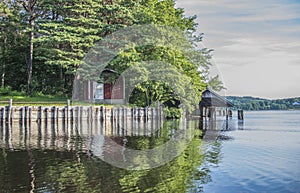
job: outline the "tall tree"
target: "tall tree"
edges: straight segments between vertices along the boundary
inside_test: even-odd
[[[24,46],[28,38],[25,38],[24,33],[24,28],[22,19],[21,15],[22,9],[19,2],[15,1],[2,1],[0,4],[0,44],[1,44],[0,48],[1,68],[1,83],[2,87],[9,86],[15,89],[22,87],[23,81],[23,77],[19,75],[23,73],[24,65],[25,61],[23,55],[28,50]]]
[[[154,46],[148,45],[140,47],[133,47],[127,50],[125,50],[109,64],[109,68],[116,70],[120,74],[130,66],[143,61],[162,61],[166,63],[171,64],[176,67],[178,71],[190,78],[200,100],[201,93],[206,86],[203,81],[207,76],[210,64],[209,60],[211,56],[211,50],[197,48],[197,43],[202,40],[202,34],[198,35],[194,35],[196,25],[195,20],[196,16],[190,17],[184,17],[184,9],[175,8],[175,0],[169,0],[160,1],[156,0],[150,0],[148,1],[141,1],[138,8],[134,14],[136,19],[136,22],[140,24],[156,24],[164,26],[170,26],[180,30],[180,33],[169,34],[172,39],[172,44],[168,45],[164,45],[164,41],[162,37],[162,46],[157,41],[158,45]],[[168,97],[175,101],[178,100],[178,96],[174,95],[174,90],[167,88],[164,83],[160,84],[152,81],[146,81],[137,87],[132,96],[137,105],[146,106],[157,100],[165,103]],[[182,33],[187,33],[187,38],[190,42],[190,45],[181,49],[181,46],[186,46],[186,38],[173,38]],[[139,100],[139,98],[143,98],[145,100]],[[158,41],[161,37],[157,37]],[[185,54],[181,51],[185,50]]]
[[[11,16],[11,13],[8,7],[8,3],[6,1],[2,1],[0,4],[0,15],[1,23],[0,27],[1,35],[0,35],[2,47],[1,49],[2,49],[1,55],[2,61],[1,59],[2,64],[1,83],[1,87],[3,87],[4,89],[5,83],[5,75],[6,61],[7,55],[6,57],[7,49],[7,41],[8,31],[7,31],[9,23],[8,22],[8,17]]]
[[[85,55],[92,46],[104,36],[124,26],[132,25],[132,19],[128,4],[121,4],[125,2],[118,0],[111,1],[97,0],[90,1],[82,0],[76,0],[74,1],[67,1],[63,2],[49,1],[46,7],[53,12],[48,11],[47,17],[39,22],[39,32],[40,36],[37,41],[39,45],[39,52],[43,53],[42,57],[38,55],[38,59],[44,61],[45,65],[57,66],[60,70],[59,75],[57,78],[61,80],[60,88],[56,88],[70,94],[72,87],[72,81],[77,69]]]
[[[34,40],[35,25],[35,21],[37,17],[37,11],[36,7],[38,2],[38,0],[23,0],[22,3],[22,5],[24,9],[26,12],[26,17],[28,22],[29,28],[29,50],[27,66],[28,77],[27,78],[27,93],[29,96],[30,92],[30,88],[32,79],[32,72],[33,58]]]
[[[1,22],[0,45],[2,85],[6,84],[17,90],[27,90],[28,94],[36,91],[40,91],[46,94],[65,94],[70,95],[73,87],[74,75],[86,54],[99,40],[119,29],[137,24],[155,24],[174,27],[189,33],[189,41],[194,44],[201,41],[202,36],[194,35],[196,25],[194,17],[185,17],[183,8],[175,8],[175,0],[143,0],[139,1],[123,0],[13,0],[3,0],[0,4],[0,18]],[[210,50],[197,48],[190,51],[187,58],[178,50],[162,46],[154,47],[149,46],[129,49],[120,54],[109,66],[121,72],[135,62],[146,60],[157,60],[166,62],[175,66],[192,79],[193,83],[200,93],[205,86],[202,80],[206,80],[209,69]],[[163,98],[160,91],[166,90],[164,85],[150,83],[143,88],[147,88],[148,104],[153,96],[159,96]],[[156,95],[148,91],[157,89]],[[27,72],[27,77],[19,76]]]

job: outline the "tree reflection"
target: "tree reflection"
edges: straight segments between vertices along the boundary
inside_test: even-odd
[[[208,151],[203,152],[203,143],[200,130],[194,129],[194,137],[183,152],[171,162],[156,168],[145,170],[130,171],[114,167],[89,153],[85,146],[85,137],[76,135],[68,138],[71,149],[49,149],[31,148],[27,145],[26,149],[13,150],[0,147],[0,189],[6,192],[29,192],[32,187],[30,175],[30,163],[34,158],[34,170],[35,180],[34,182],[35,192],[101,192],[105,193],[114,192],[201,192],[203,185],[211,181],[210,168],[217,166],[220,161],[220,154],[221,144],[217,141],[213,143]],[[127,148],[144,149],[154,148],[172,139],[173,134],[179,129],[179,121],[172,121],[164,123],[164,128],[155,132],[152,137],[140,136],[126,136],[127,143],[125,145]],[[143,157],[130,158],[133,159],[138,159],[137,162],[143,161],[147,163],[147,160]],[[196,128],[197,122],[189,122],[188,126]],[[116,137],[110,137],[116,140],[120,140]],[[179,149],[182,144],[178,144]],[[49,140],[55,140],[50,137]]]

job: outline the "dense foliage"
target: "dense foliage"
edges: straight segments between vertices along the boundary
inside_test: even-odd
[[[300,97],[298,98],[279,99],[275,100],[271,100],[259,98],[249,97],[251,96],[243,97],[230,96],[226,98],[231,101],[236,107],[237,108],[247,110],[285,110],[296,109],[300,109]]]
[[[0,60],[1,84],[3,88],[9,86],[13,90],[22,91],[31,95],[37,92],[45,94],[65,96],[70,97],[72,93],[73,81],[77,70],[86,54],[95,44],[104,37],[120,29],[138,24],[155,24],[175,27],[190,34],[190,42],[195,44],[202,39],[201,35],[195,35],[195,17],[185,17],[183,9],[175,7],[175,0],[148,0],[144,1],[114,0],[41,0],[3,0],[0,4]],[[110,64],[117,69],[121,69],[134,62],[150,59],[162,60],[182,69],[195,83],[199,97],[205,86],[202,80],[208,81],[207,73],[209,69],[210,50],[201,48],[196,49],[200,57],[189,60],[176,50],[169,50],[163,47],[140,47],[125,51]],[[140,93],[136,97],[138,101],[145,92],[145,88],[151,88],[156,87],[145,82],[145,86],[135,92]]]

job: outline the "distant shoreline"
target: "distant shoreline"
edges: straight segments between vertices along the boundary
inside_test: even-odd
[[[234,96],[227,96],[226,98],[235,105],[236,108],[246,110],[300,110],[300,97],[295,98],[279,99],[273,99],[271,100],[267,99],[257,98],[249,96],[242,97]]]

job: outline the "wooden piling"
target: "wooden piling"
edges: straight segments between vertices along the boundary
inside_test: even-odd
[[[103,106],[97,107],[67,107],[69,106],[59,107],[54,106],[50,107],[41,107],[43,106],[35,107],[27,106],[10,108],[10,106],[6,106],[4,107],[0,107],[0,115],[1,125],[4,125],[4,123],[13,122],[14,119],[18,120],[20,125],[24,126],[24,128],[28,128],[33,120],[34,121],[40,124],[41,129],[49,123],[55,124],[57,128],[61,128],[61,124],[65,125],[65,129],[72,128],[75,122],[75,127],[83,123],[78,123],[84,119],[88,119],[93,125],[93,121],[99,121],[102,127],[111,127],[111,123],[114,130],[112,130],[107,131],[120,136],[127,134],[127,128],[134,128],[128,131],[133,133],[133,135],[138,135],[144,133],[146,136],[148,133],[138,129],[150,129],[152,123],[155,128],[160,127],[164,119],[162,109],[161,107],[141,108],[136,107],[132,108],[124,107],[115,107],[111,109],[107,109]],[[11,112],[13,108],[14,114]]]
[[[40,106],[38,107],[37,118],[37,122],[40,123],[41,123],[42,117],[42,107]]]
[[[1,122],[1,126],[3,127],[4,126],[4,122],[5,118],[4,119],[5,108],[1,107],[3,108],[0,108],[1,118],[0,116]]]
[[[244,115],[243,110],[238,110],[238,120],[244,120]]]
[[[9,124],[11,121],[11,117],[12,103],[12,99],[9,99],[9,103],[6,110],[7,114],[6,116],[6,120]]]
[[[228,115],[231,119],[232,117],[232,110],[228,110]]]

